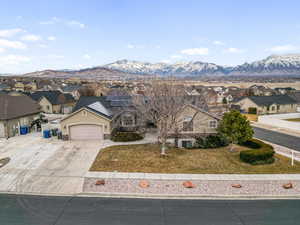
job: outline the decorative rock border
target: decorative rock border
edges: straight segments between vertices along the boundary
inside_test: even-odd
[[[234,183],[231,181],[212,181],[214,180],[206,181],[199,181],[194,180],[193,182],[181,180],[147,180],[149,185],[147,188],[139,186],[144,180],[134,179],[105,179],[105,185],[99,186],[95,185],[95,178],[85,178],[82,194],[94,194],[118,196],[128,195],[144,197],[159,196],[172,196],[174,197],[179,196],[193,197],[197,196],[204,197],[213,197],[217,196],[238,197],[242,196],[253,197],[286,197],[291,196],[300,197],[300,180],[287,182],[279,180],[267,181],[241,181],[239,180]],[[241,186],[235,186],[235,184],[239,184]]]

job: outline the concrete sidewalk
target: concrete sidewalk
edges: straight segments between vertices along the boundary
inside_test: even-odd
[[[150,173],[131,173],[109,172],[89,172],[84,176],[87,178],[110,179],[136,179],[167,180],[196,180],[203,181],[207,180],[216,181],[216,180],[223,181],[233,181],[237,180],[250,181],[262,181],[266,180],[270,181],[279,180],[300,180],[300,174],[172,174]]]

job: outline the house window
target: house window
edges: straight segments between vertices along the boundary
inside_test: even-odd
[[[185,148],[191,148],[193,145],[192,141],[188,140],[183,140],[182,143],[182,147]]]
[[[280,110],[280,105],[277,105],[277,110]]]
[[[271,110],[274,111],[275,111],[275,106],[272,106]]]
[[[134,126],[135,122],[134,117],[133,115],[126,114],[128,115],[123,115],[122,120],[122,125],[126,127],[127,126]]]
[[[183,130],[184,132],[193,131],[193,122],[191,117],[186,117],[185,119],[184,117],[183,126]]]
[[[213,120],[209,121],[209,128],[217,128],[217,121],[216,120]]]

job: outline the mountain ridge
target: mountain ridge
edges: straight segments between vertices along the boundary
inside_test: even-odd
[[[231,67],[219,65],[212,63],[199,61],[179,62],[171,64],[167,63],[154,63],[123,59],[105,65],[75,70],[46,70],[23,74],[24,76],[41,77],[77,77],[91,79],[128,79],[141,78],[147,76],[159,76],[163,77],[167,76],[190,77],[212,76],[249,75],[300,75],[300,54],[287,54],[285,55],[272,55],[260,60],[255,61],[251,63],[246,62],[243,64]]]

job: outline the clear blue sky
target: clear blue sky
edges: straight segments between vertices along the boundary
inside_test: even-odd
[[[296,53],[300,52],[300,1],[294,0],[281,1],[277,0],[254,0],[248,1],[234,0],[109,0],[12,0],[1,0],[0,21],[0,73],[6,72],[19,73],[51,68],[55,69],[76,68],[105,64],[120,59],[125,59],[155,62],[169,62],[198,60],[225,65],[235,65],[260,59],[272,54]]]

